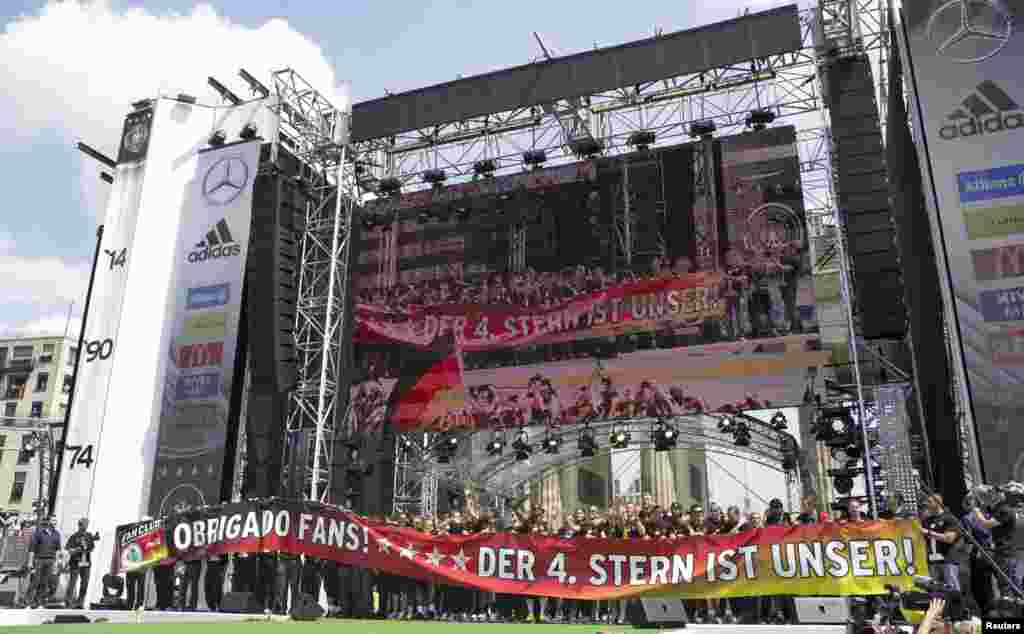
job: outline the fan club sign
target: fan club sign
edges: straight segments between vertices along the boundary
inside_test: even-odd
[[[913,575],[926,571],[926,553],[918,522],[912,520],[765,528],[732,535],[664,540],[563,539],[502,533],[461,536],[436,536],[368,521],[334,508],[283,502],[233,504],[172,517],[163,525],[170,558],[186,560],[231,553],[281,552],[311,557],[411,578],[502,593],[588,599],[610,599],[641,595],[662,595],[693,598],[768,595],[859,595],[884,594],[888,585],[911,589]],[[155,540],[152,531],[140,531],[140,539]]]

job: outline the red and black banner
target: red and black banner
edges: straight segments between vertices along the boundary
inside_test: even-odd
[[[668,539],[563,539],[546,536],[488,533],[462,536],[436,535],[369,521],[333,507],[295,502],[265,501],[237,503],[188,513],[167,520],[164,530],[170,558],[189,560],[230,553],[280,552],[322,559],[424,581],[476,588],[501,593],[587,599],[610,599],[634,596],[731,597],[778,594],[795,595],[868,595],[885,593],[887,583],[910,589],[913,576],[926,569],[926,553],[917,521],[884,521],[763,528],[730,535]],[[152,534],[143,532],[139,538],[152,540]]]

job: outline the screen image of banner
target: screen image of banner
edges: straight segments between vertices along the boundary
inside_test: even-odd
[[[359,378],[354,382],[355,430],[374,430],[386,416],[401,429],[481,425],[481,410],[547,410],[549,422],[573,422],[584,408],[600,409],[601,379],[596,377],[594,359],[601,359],[621,402],[657,400],[664,409],[716,409],[754,398],[781,406],[802,401],[807,370],[830,362],[820,347],[802,198],[794,127],[784,126],[651,153],[610,159],[599,169],[586,162],[538,172],[549,176],[507,183],[501,177],[475,191],[420,193],[372,205],[374,215],[392,219],[362,233],[356,277],[355,342]],[[624,196],[635,201],[631,211],[638,227],[632,265],[623,262],[609,241],[610,211]],[[709,151],[716,162],[716,199],[694,195],[694,155]],[[715,372],[675,363],[692,353],[714,357]],[[516,227],[525,246],[525,266],[510,266]],[[766,354],[752,365],[724,361],[728,355]],[[664,206],[670,218],[663,221],[657,213]]]
[[[886,584],[909,590],[913,576],[927,570],[925,547],[917,521],[880,521],[850,524],[827,524],[764,528],[731,535],[657,540],[559,539],[554,537],[491,533],[464,536],[434,535],[377,523],[331,508],[280,502],[243,502],[175,516],[166,522],[165,537],[172,557],[185,560],[229,553],[281,552],[318,558],[410,578],[503,593],[597,600],[642,596],[666,596],[690,598],[771,595],[870,595],[887,593]]]
[[[167,326],[173,329],[161,404],[158,453],[154,469],[149,509],[154,517],[163,517],[177,507],[201,506],[220,499],[231,385],[234,375],[243,279],[250,228],[253,184],[258,166],[260,144],[259,140],[206,151],[199,155],[195,175],[184,201],[175,264],[175,305]]]
[[[920,109],[921,127],[925,132],[936,197],[928,201],[937,211],[950,277],[960,338],[966,362],[966,383],[973,409],[976,432],[987,481],[995,483],[1024,479],[1024,434],[1018,426],[1024,411],[1024,261],[1024,157],[1019,150],[1024,139],[1024,87],[1020,83],[1019,62],[1024,55],[1023,10],[1019,2],[992,1],[965,3],[926,0],[904,4],[904,20]],[[962,13],[961,6],[972,8]]]

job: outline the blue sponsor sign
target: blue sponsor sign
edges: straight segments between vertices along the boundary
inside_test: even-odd
[[[230,284],[227,283],[223,284],[207,286],[187,289],[186,308],[188,310],[208,308],[226,305],[229,299]]]
[[[187,400],[208,399],[216,397],[220,394],[221,372],[205,372],[180,376],[177,382],[176,397],[177,401]]]
[[[958,186],[961,203],[967,203],[992,200],[1024,195],[1024,165],[1013,165],[980,171],[964,172],[957,175]]]
[[[986,322],[1024,321],[1024,286],[1010,289],[985,291],[979,292],[979,297],[982,313]]]

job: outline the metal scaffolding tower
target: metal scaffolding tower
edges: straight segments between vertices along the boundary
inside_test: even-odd
[[[284,147],[300,161],[300,174],[295,183],[306,196],[296,311],[295,337],[298,362],[298,382],[291,394],[287,430],[310,436],[311,448],[303,471],[302,490],[308,490],[310,499],[324,501],[331,483],[337,411],[347,399],[348,381],[341,352],[347,317],[350,241],[354,209],[359,199],[354,163],[348,146],[350,113],[341,111],[293,70],[285,69],[273,75],[279,121],[279,138],[273,150]]]

